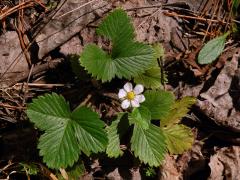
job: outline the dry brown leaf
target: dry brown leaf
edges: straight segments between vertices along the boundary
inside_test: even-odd
[[[217,150],[215,154],[210,158],[209,166],[211,170],[211,173],[209,178],[207,179],[210,180],[239,180],[240,178],[240,172],[239,174],[240,166],[240,147],[238,146],[231,146],[233,147],[228,147]]]
[[[200,94],[200,96],[204,99],[203,101],[199,100],[198,105],[203,112],[211,118],[218,124],[222,125],[231,129],[237,132],[240,132],[240,116],[239,112],[236,111],[233,106],[233,102],[232,98],[229,93],[230,85],[231,87],[232,80],[238,68],[238,64],[239,54],[240,49],[238,49],[238,53],[234,54],[232,59],[231,61],[227,61],[224,67],[221,71],[216,80],[213,86],[209,88],[206,92]]]

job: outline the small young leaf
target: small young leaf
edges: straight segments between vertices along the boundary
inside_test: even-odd
[[[199,53],[198,58],[198,63],[201,64],[207,64],[211,63],[216,60],[219,55],[223,52],[225,44],[226,39],[229,34],[229,32],[221,36],[213,39],[208,42],[204,46]]]
[[[166,140],[168,151],[172,154],[181,154],[185,151],[191,148],[194,140],[193,132],[192,134],[191,129],[183,125],[176,124],[176,125],[171,126],[166,128],[162,128],[165,138],[166,136]]]
[[[145,98],[146,98],[145,102],[142,103],[142,105],[146,107],[150,110],[152,119],[161,119],[165,117],[169,112],[171,107],[174,102],[174,97],[172,93],[165,91],[160,90],[158,91],[150,90],[152,91],[146,91],[144,94]]]
[[[192,105],[196,103],[196,98],[192,97],[183,97],[182,99],[175,101],[170,110],[167,116],[166,116],[162,119],[161,120],[161,127],[167,126],[171,126],[171,125],[179,123],[180,120],[188,113],[189,109]]]
[[[25,171],[27,175],[37,175],[40,170],[40,169],[36,164],[32,163],[25,163],[23,162],[18,164],[24,168],[20,171]]]
[[[239,6],[240,4],[240,0],[232,0],[232,10],[234,15],[237,15]]]
[[[122,155],[123,153],[120,148],[120,138],[118,132],[118,126],[120,121],[124,115],[124,113],[119,113],[117,119],[115,121],[114,120],[110,126],[106,127],[106,129],[108,136],[109,141],[107,147],[106,152],[108,156],[108,157],[112,158],[112,157],[116,158]]]
[[[78,108],[72,113],[71,113],[69,105],[62,96],[52,93],[54,94],[47,94],[34,99],[32,103],[28,105],[27,114],[30,119],[37,127],[46,132],[40,137],[38,147],[40,150],[40,155],[43,156],[43,160],[48,166],[48,167],[57,169],[61,168],[65,168],[74,164],[78,160],[81,150],[88,154],[92,151],[93,152],[97,152],[104,151],[105,147],[107,144],[107,136],[103,128],[104,124],[99,118],[96,113],[87,108],[83,107]]]
[[[147,163],[151,166],[159,166],[164,158],[166,151],[166,147],[165,138],[163,134],[163,133],[159,127],[152,124],[150,124],[148,129],[144,130],[144,129],[137,125],[134,126],[133,134],[131,140],[131,147],[132,151],[134,151],[135,156],[139,157],[139,159],[145,163]]]
[[[143,106],[138,107],[140,108],[135,108],[129,115],[129,120],[130,124],[135,124],[139,126],[143,129],[144,129],[144,130],[149,128],[149,126],[151,118],[151,112],[148,110],[149,109]]]

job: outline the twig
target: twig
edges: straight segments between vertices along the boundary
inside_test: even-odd
[[[206,22],[212,22],[224,24],[227,24],[227,22],[219,20],[209,19],[210,18],[196,17],[190,16],[178,14],[174,12],[175,13],[169,12],[164,12],[163,11],[164,15],[174,17],[179,17],[188,19],[192,19]]]
[[[216,14],[218,8],[218,4],[215,5],[217,6],[215,6],[213,14],[211,18],[211,21],[210,21],[206,30],[206,32],[202,40],[202,42],[203,44],[207,36],[209,30],[212,24],[212,20],[214,19],[214,15]],[[219,1],[218,2],[219,4]]]
[[[26,95],[28,91],[28,84],[32,75],[34,65],[32,65],[28,75],[26,84],[26,88],[23,89],[25,89],[22,102],[22,106],[24,106],[26,99]]]
[[[8,104],[0,103],[0,107],[9,108],[7,109],[17,110],[15,109],[22,110],[27,108],[25,107],[20,107],[22,106],[18,107],[19,106],[13,106]]]
[[[23,29],[23,20],[24,22],[23,15],[23,10],[22,8],[19,12],[19,13],[17,21],[16,30],[18,35],[21,48],[24,53],[26,59],[29,67],[31,66],[31,60],[30,55],[28,51],[25,51],[27,45],[25,45],[29,43],[29,42],[27,43],[25,42],[26,38],[25,38],[26,36]]]
[[[49,84],[35,83],[28,83],[28,87],[34,87],[47,88],[60,87],[73,86],[73,84]],[[17,83],[13,86],[22,86],[26,83]]]
[[[0,76],[0,80],[4,77],[8,70],[16,63],[17,63],[24,52],[28,51],[28,50],[32,45],[36,39],[37,37],[37,35],[34,36],[36,37],[33,37],[32,41],[31,41],[22,53],[21,51],[18,55],[11,63],[6,69]],[[68,0],[63,0],[62,4],[59,7],[54,13],[48,20],[45,24],[46,25],[42,26],[36,34],[39,34],[44,28],[51,20],[54,15],[58,12],[67,1]]]
[[[17,5],[9,9],[5,12],[1,14],[0,15],[0,20],[2,20],[8,16],[18,11],[19,10],[26,8],[31,7],[33,6],[35,1],[33,1],[31,0],[26,2],[20,3]]]
[[[58,64],[62,62],[62,61],[60,58],[59,60],[51,61],[47,63],[37,66],[34,67],[32,71],[32,75],[34,75],[47,70],[50,69],[55,68]],[[25,71],[21,76],[17,76],[17,77],[11,79],[11,82],[9,82],[8,86],[12,86],[19,82],[20,81],[22,81],[28,78],[29,74],[29,71]]]
[[[139,24],[138,27],[139,28],[146,22],[148,21],[146,20],[148,20],[155,16],[160,10],[159,8],[158,10],[157,10],[149,16],[147,18],[147,19],[146,19]]]
[[[53,17],[53,19],[58,19],[69,14],[78,10],[94,2],[95,1],[97,0],[93,0],[91,1],[90,1],[78,7],[63,14],[57,17],[58,18]]]

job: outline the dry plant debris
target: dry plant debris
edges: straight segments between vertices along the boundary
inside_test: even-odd
[[[159,179],[181,179],[194,178],[198,172],[206,172],[208,179],[240,179],[238,172],[240,168],[239,157],[240,132],[239,87],[239,42],[232,37],[233,42],[228,42],[227,48],[216,63],[205,66],[198,65],[196,58],[204,42],[217,36],[222,32],[231,29],[231,23],[238,23],[231,15],[231,1],[211,0],[203,0],[199,1],[185,0],[181,2],[174,0],[169,0],[166,5],[162,1],[146,0],[111,1],[97,0],[85,1],[61,0],[56,8],[48,13],[45,0],[26,0],[18,1],[9,0],[0,2],[0,18],[2,25],[2,31],[0,39],[0,146],[12,148],[17,147],[22,141],[26,144],[30,143],[21,139],[25,139],[33,129],[26,128],[24,132],[18,128],[16,132],[7,129],[26,121],[25,111],[27,103],[30,99],[46,92],[55,91],[60,92],[71,101],[73,107],[79,106],[79,102],[93,108],[101,116],[110,119],[120,111],[119,102],[114,97],[112,89],[108,87],[102,88],[98,81],[92,81],[88,79],[84,81],[76,79],[73,74],[65,75],[72,72],[69,66],[63,63],[68,60],[68,55],[82,52],[84,45],[93,42],[104,47],[108,47],[107,41],[95,35],[95,29],[102,18],[106,13],[119,6],[123,7],[133,19],[136,30],[137,40],[149,43],[161,42],[166,49],[165,66],[169,71],[170,76],[175,73],[181,80],[174,79],[176,86],[171,85],[171,79],[167,88],[175,90],[177,96],[183,96],[190,95],[198,98],[197,108],[213,122],[217,124],[214,130],[203,124],[204,128],[208,128],[209,134],[199,129],[196,133],[196,139],[192,150],[177,156],[166,156],[165,163],[159,170]],[[4,161],[0,168],[0,177],[5,177],[13,175],[11,169],[18,168],[9,162]],[[218,147],[223,145],[216,144],[209,149],[204,146],[205,142],[212,138],[211,134],[216,134],[223,144],[227,142],[232,146]],[[121,168],[115,167],[114,171],[104,174],[110,178],[121,178]],[[32,13],[32,21],[26,19],[26,10],[33,10],[38,7],[42,8],[38,16]],[[92,178],[99,172],[104,172],[104,167],[100,168],[101,163],[96,170],[90,169],[86,177]],[[46,177],[58,178],[40,163]],[[138,180],[142,175],[142,169],[132,169],[134,175]],[[193,127],[198,128],[197,123],[201,124],[203,119],[190,115],[195,121]],[[12,160],[13,154],[18,155],[19,151],[7,153],[4,149],[5,156]],[[215,80],[206,91],[207,81],[212,78]],[[195,84],[190,84],[184,79],[188,75]],[[9,19],[14,19],[18,24],[14,27]],[[125,172],[130,172],[129,166],[124,169]],[[79,88],[84,87],[79,97]],[[23,136],[16,137],[20,131]],[[94,89],[104,92],[95,92]],[[120,85],[114,84],[118,89]],[[213,73],[219,70],[219,74]],[[177,69],[171,70],[172,66]],[[100,97],[101,93],[105,95]],[[210,168],[210,172],[206,171]]]

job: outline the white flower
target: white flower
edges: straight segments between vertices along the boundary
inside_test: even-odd
[[[132,107],[139,107],[141,103],[145,101],[145,99],[144,95],[140,94],[144,91],[144,89],[143,85],[139,84],[134,87],[134,90],[132,84],[128,82],[124,85],[123,89],[120,89],[118,95],[118,97],[122,100],[121,107],[124,109],[126,109],[131,106]]]

